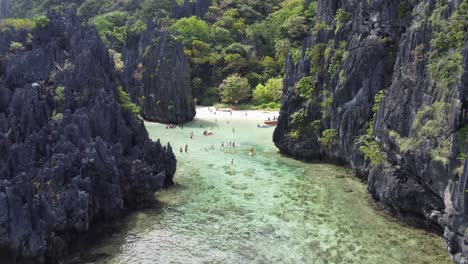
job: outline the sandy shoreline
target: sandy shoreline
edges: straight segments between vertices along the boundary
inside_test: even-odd
[[[215,111],[214,107],[197,106],[196,110],[197,112],[195,119],[213,119],[217,118],[226,119],[246,120],[263,121],[268,119],[268,118],[272,119],[279,116],[278,111],[273,111],[251,110],[233,110],[231,115],[231,112]]]

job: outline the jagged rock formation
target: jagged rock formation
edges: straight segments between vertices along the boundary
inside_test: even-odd
[[[129,41],[129,47],[123,50],[123,55],[125,67],[124,69],[123,78],[133,99],[140,107],[142,117],[147,120],[168,123],[184,123],[192,120],[195,115],[195,108],[192,96],[190,81],[190,65],[184,53],[183,47],[181,43],[175,40],[176,36],[166,31],[161,31],[157,29],[153,23],[149,21],[147,26],[147,30],[141,34],[138,44],[134,45]]]
[[[304,41],[302,58],[295,64],[290,57],[287,63],[279,125],[274,134],[274,141],[281,151],[302,159],[323,159],[347,164],[355,170],[357,175],[368,180],[369,191],[373,198],[382,204],[393,214],[404,221],[439,232],[445,231],[445,236],[451,257],[458,263],[468,263],[468,249],[466,245],[467,209],[466,210],[468,168],[465,163],[467,138],[468,45],[465,41],[468,16],[466,1],[439,1],[431,0],[409,1],[339,1],[319,0],[318,5],[318,21],[313,34]]]
[[[0,3],[0,19],[8,18],[10,16],[11,4],[11,0],[2,0]]]
[[[138,206],[147,201],[151,201],[155,190],[172,183],[176,162],[170,146],[164,147],[150,140],[142,122],[130,111],[130,107],[119,92],[112,60],[95,29],[86,25],[72,13],[64,14],[50,13],[48,25],[37,28],[31,32],[8,30],[0,31],[0,244],[0,263],[54,263],[71,249],[75,240],[97,223],[114,219],[126,208]],[[12,42],[24,43],[23,47],[13,49],[9,48]]]
[[[203,17],[204,15],[208,10],[211,5],[212,0],[185,0],[183,4],[179,6],[175,6],[172,10],[172,15],[175,19],[179,19],[185,17],[197,16],[198,17]]]

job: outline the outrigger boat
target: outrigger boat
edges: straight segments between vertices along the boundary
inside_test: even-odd
[[[267,120],[263,122],[265,123],[264,124],[272,126],[276,126],[278,124],[278,120]]]

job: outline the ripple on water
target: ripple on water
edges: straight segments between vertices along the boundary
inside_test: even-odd
[[[271,141],[272,129],[255,129],[256,122],[243,121],[220,122],[216,123],[210,120],[198,121],[185,126],[184,130],[168,130],[157,124],[146,124],[152,138],[158,136],[170,142],[174,149],[189,143],[189,154],[178,154],[178,169],[175,187],[160,192],[155,196],[159,202],[158,208],[138,212],[126,218],[127,228],[92,251],[92,254],[106,253],[111,256],[96,263],[279,263],[354,263],[358,264],[375,263],[449,263],[442,239],[398,224],[369,206],[365,185],[351,176],[350,172],[342,168],[325,164],[307,164],[278,155]],[[200,124],[213,127],[214,137],[197,136],[203,132]],[[236,141],[237,148],[221,147],[221,142]],[[250,158],[247,154],[250,147],[255,147],[255,156]],[[191,141],[188,134],[193,131],[197,138]],[[236,132],[232,133],[233,126]]]

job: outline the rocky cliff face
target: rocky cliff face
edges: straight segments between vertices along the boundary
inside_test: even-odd
[[[2,0],[0,3],[0,19],[6,18],[10,16],[11,4],[11,0]]]
[[[465,205],[468,169],[464,164],[466,159],[467,129],[468,46],[466,42],[468,23],[468,6],[466,1],[437,1],[433,0],[407,1],[331,1],[319,0],[317,22],[310,37],[305,40],[303,46],[303,55],[296,64],[290,57],[287,63],[279,125],[274,134],[274,141],[281,151],[302,159],[321,159],[343,163],[353,168],[357,175],[368,180],[369,191],[373,198],[401,220],[439,232],[444,231],[450,254],[457,263],[468,263],[468,250],[465,244],[465,230],[467,225]]]
[[[5,263],[54,263],[71,249],[74,242],[94,224],[114,219],[125,208],[138,206],[151,199],[154,192],[165,185],[171,184],[176,162],[170,146],[164,147],[158,142],[151,142],[142,122],[131,112],[128,98],[118,88],[112,60],[95,29],[84,24],[72,13],[64,14],[50,13],[50,22],[30,32],[7,30],[0,31],[0,235],[0,262]],[[10,46],[12,42],[22,43],[21,48],[17,45]]]
[[[175,19],[179,19],[185,17],[189,17],[194,16],[202,18],[204,15],[208,10],[211,5],[212,0],[185,0],[183,4],[179,6],[175,6],[172,11],[172,15]]]
[[[123,51],[124,65],[124,80],[133,99],[141,108],[141,115],[147,120],[168,123],[184,123],[192,120],[195,115],[195,108],[192,96],[190,81],[190,65],[184,53],[183,47],[181,43],[175,40],[176,36],[166,31],[159,31],[150,21],[147,26],[147,30],[141,34],[138,45],[133,45],[129,42],[128,47]]]

